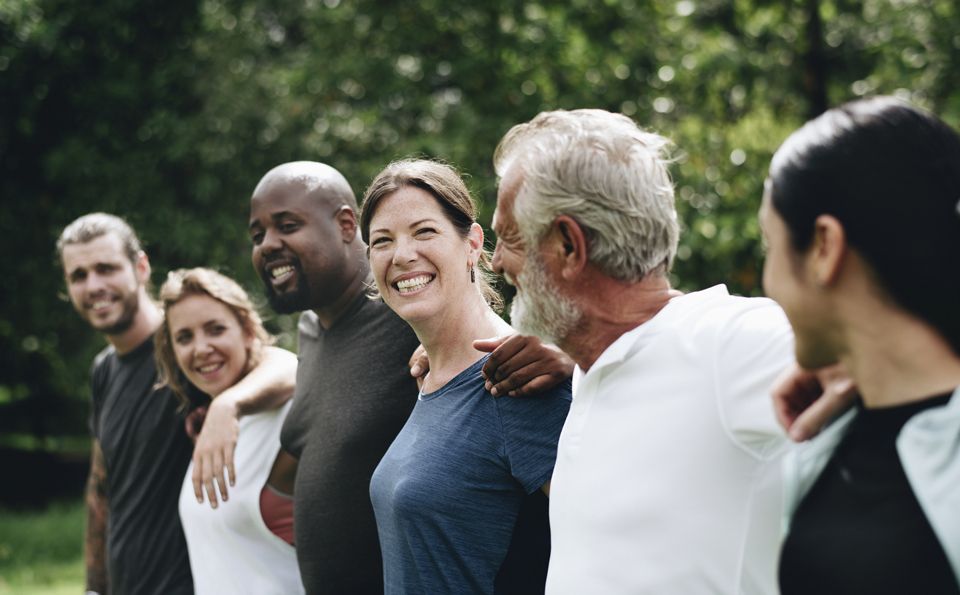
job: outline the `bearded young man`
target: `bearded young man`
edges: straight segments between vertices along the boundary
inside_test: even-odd
[[[163,322],[163,313],[148,293],[151,265],[133,229],[117,216],[93,212],[74,221],[63,230],[57,243],[69,297],[79,315],[110,344],[97,357],[92,367],[91,464],[86,493],[88,513],[85,543],[87,593],[136,594],[193,594],[193,583],[177,506],[184,475],[193,453],[198,467],[207,469],[209,498],[218,487],[226,500],[228,492],[225,470],[233,477],[232,449],[236,441],[237,416],[284,402],[293,390],[289,381],[295,361],[280,350],[270,349],[261,365],[217,399],[199,436],[196,454],[184,426],[184,412],[178,410],[178,402],[168,388],[157,388],[153,335]]]

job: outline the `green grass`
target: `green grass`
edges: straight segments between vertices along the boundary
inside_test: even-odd
[[[0,509],[0,595],[32,595],[36,594],[53,595],[82,593],[84,588],[83,531],[85,520],[85,508],[82,501],[56,504],[43,511],[18,512]]]

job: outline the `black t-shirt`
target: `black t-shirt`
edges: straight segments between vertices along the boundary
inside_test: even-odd
[[[361,295],[329,329],[322,329],[314,312],[303,313],[299,325],[299,361],[295,399],[281,432],[282,448],[299,459],[295,488],[294,524],[296,549],[301,575],[307,593],[362,595],[383,593],[382,565],[377,529],[369,494],[370,479],[376,466],[408,418],[419,392],[407,368],[409,358],[419,343],[411,328],[384,304]]]
[[[928,595],[960,593],[960,589],[944,552],[918,502],[908,481],[896,450],[896,440],[902,427],[912,416],[926,409],[944,405],[951,398],[948,394],[901,406],[877,409],[860,409],[824,470],[797,509],[781,553],[779,580],[783,595],[836,594],[902,595],[914,593]]]
[[[157,377],[152,337],[129,353],[119,357],[111,346],[96,358],[92,371],[93,407],[91,426],[94,437],[99,440],[105,460],[109,517],[107,541],[110,593],[115,595],[192,594],[193,588],[188,556],[177,508],[180,489],[192,452],[192,446],[183,429],[183,416],[177,413],[178,403],[168,389],[154,390]]]

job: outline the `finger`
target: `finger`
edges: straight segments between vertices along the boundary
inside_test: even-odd
[[[556,378],[551,374],[543,374],[533,378],[524,384],[506,393],[509,397],[523,397],[544,391],[556,384]]]
[[[214,471],[213,475],[216,483],[219,487],[221,499],[224,502],[228,501],[228,489],[225,474],[223,455],[219,450],[214,453]]]
[[[420,377],[426,374],[429,370],[429,360],[423,346],[419,345],[412,355],[408,362],[408,366],[410,369],[410,374],[414,377]]]
[[[500,346],[493,350],[483,368],[484,377],[491,380],[499,381],[508,376],[510,372],[520,367],[517,361],[512,361],[517,355],[522,352],[527,345],[529,337],[514,335],[506,339]]]
[[[511,372],[501,379],[496,380],[491,391],[495,396],[499,395],[508,394],[509,392],[522,387],[532,380],[546,373],[542,360],[533,360],[533,361]],[[522,356],[518,355],[511,359],[510,363],[520,365],[517,359]],[[499,369],[503,370],[503,366]]]
[[[510,335],[505,336],[494,337],[486,339],[481,339],[473,341],[473,348],[478,351],[485,352],[491,352],[501,345]]]
[[[798,414],[790,430],[790,438],[796,441],[808,440],[817,434],[832,420],[852,405],[857,395],[856,387],[847,379],[843,379],[830,385],[823,395],[803,411]]]
[[[234,450],[235,452],[234,444],[229,444],[226,448],[225,455],[225,465],[227,470],[229,483],[230,487],[235,486],[236,480],[234,461]]]
[[[218,506],[218,500],[216,490],[214,484],[213,475],[211,474],[204,478],[204,486],[206,490],[208,500],[210,504],[211,508],[216,509]]]
[[[199,504],[203,504],[202,477],[202,460],[198,460],[196,456],[194,458],[194,465],[192,475],[192,480],[195,496]]]

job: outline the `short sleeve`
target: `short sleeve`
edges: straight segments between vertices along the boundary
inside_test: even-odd
[[[787,444],[785,433],[776,420],[771,394],[772,387],[780,374],[794,361],[793,334],[788,321],[780,307],[770,300],[754,298],[748,301],[755,302],[733,317],[722,327],[718,338],[715,382],[721,415],[734,441],[753,455],[762,459],[771,458],[781,453]]]
[[[99,440],[99,422],[102,403],[106,390],[105,384],[108,373],[107,368],[109,361],[109,347],[101,352],[95,357],[90,369],[91,404],[90,413],[88,420],[88,428],[92,437]]]
[[[503,435],[505,455],[512,475],[528,494],[534,492],[551,478],[556,458],[559,436],[571,404],[571,382],[567,380],[547,392],[523,398],[501,397],[496,399]]]

